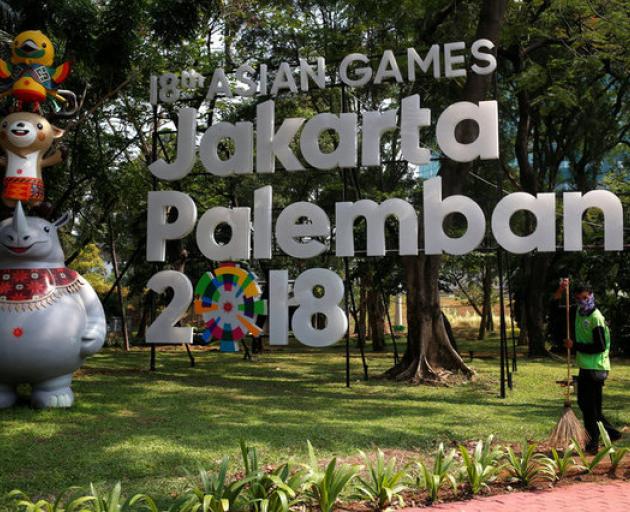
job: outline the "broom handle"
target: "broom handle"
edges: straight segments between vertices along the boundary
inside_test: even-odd
[[[568,278],[567,283],[565,291],[566,293],[565,297],[566,313],[566,327],[567,339],[570,339],[571,330],[570,329],[570,292],[569,288],[570,286]],[[567,347],[567,375],[566,398],[566,402],[569,403],[570,401],[570,395],[571,373],[571,349]]]

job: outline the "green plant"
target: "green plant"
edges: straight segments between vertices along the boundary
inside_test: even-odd
[[[244,441],[241,441],[241,450],[248,484],[244,490],[243,495],[245,506],[254,512],[288,512],[290,508],[299,502],[298,495],[306,481],[306,475],[304,471],[292,471],[289,463],[283,464],[274,470],[266,472],[259,467],[256,448],[247,446]]]
[[[9,493],[8,497],[15,501],[14,505],[16,510],[27,512],[79,512],[84,504],[90,501],[94,501],[94,497],[90,495],[77,495],[77,487],[70,487],[60,494],[53,502],[43,499],[33,501],[27,494],[20,490],[14,490]]]
[[[308,492],[312,499],[317,502],[321,512],[331,512],[335,504],[348,484],[356,477],[359,470],[357,466],[344,465],[337,467],[337,461],[335,457],[330,461],[323,472],[319,468],[313,447],[309,440],[307,442],[308,446],[309,462],[307,466]]]
[[[611,463],[610,473],[614,474],[624,457],[630,450],[629,448],[625,447],[619,448],[615,448],[613,445],[609,435],[604,426],[601,422],[597,422],[601,437],[604,444],[605,450],[607,447]]]
[[[169,508],[169,512],[228,512],[230,505],[229,501],[225,499],[218,499],[212,495],[206,495],[199,497],[192,495],[187,495],[177,500],[175,504]]]
[[[428,497],[431,502],[435,502],[438,498],[439,491],[446,482],[450,483],[453,491],[457,491],[457,480],[455,476],[449,472],[454,463],[456,450],[452,449],[447,455],[441,442],[436,453],[432,467],[421,461],[417,463],[419,471],[415,481],[417,487],[428,491]]]
[[[152,498],[144,494],[137,494],[126,500],[122,498],[122,487],[119,481],[108,494],[99,494],[93,484],[90,484],[90,494],[82,494],[77,492],[79,487],[72,487],[61,493],[53,503],[43,499],[33,502],[26,494],[19,490],[15,490],[9,493],[9,497],[15,500],[16,509],[26,512],[121,512],[145,510],[151,512],[158,512],[157,506]]]
[[[239,442],[243,464],[246,476],[256,473],[260,470],[257,453],[257,448],[248,446],[245,441],[241,439]]]
[[[507,454],[507,467],[511,475],[511,480],[520,483],[525,486],[529,486],[536,480],[544,479],[555,480],[556,476],[556,472],[549,464],[550,459],[548,459],[542,454],[535,452],[535,445],[524,442],[522,445],[521,454],[517,455],[511,447],[508,447]]]
[[[463,478],[469,485],[472,494],[478,494],[482,488],[486,488],[488,484],[495,480],[501,468],[499,463],[505,453],[498,447],[492,448],[493,435],[489,435],[485,442],[481,440],[478,441],[471,456],[465,446],[459,445],[458,448],[462,456],[463,466],[461,471]]]
[[[400,493],[407,488],[404,482],[407,476],[405,471],[396,469],[397,460],[394,456],[386,464],[384,452],[377,448],[376,458],[374,462],[362,451],[359,452],[364,459],[368,470],[368,476],[365,478],[359,476],[356,488],[358,498],[368,500],[373,503],[379,511],[391,503],[395,498],[400,505],[405,505]]]
[[[588,473],[592,473],[596,466],[598,466],[602,461],[610,452],[612,448],[611,446],[605,446],[595,454],[590,461],[587,456],[577,441],[574,439],[572,444],[575,450],[579,457],[583,467]]]
[[[171,509],[180,512],[195,512],[199,510],[217,512],[226,512],[231,509],[239,498],[248,480],[244,479],[228,482],[229,457],[224,457],[218,467],[218,472],[209,472],[200,468],[195,478],[189,473],[190,485],[181,497]]]
[[[577,465],[573,456],[575,453],[575,449],[573,443],[564,451],[561,457],[558,451],[554,448],[551,449],[552,454],[552,458],[548,458],[543,461],[554,475],[554,479],[560,480],[566,476],[570,468],[582,469],[581,465]]]
[[[158,510],[156,505],[152,498],[144,494],[137,494],[127,500],[122,499],[122,488],[119,481],[110,492],[105,494],[99,494],[94,486],[90,484],[91,497],[93,497],[92,510],[95,512],[124,512],[134,510],[147,510],[151,512],[157,512]]]

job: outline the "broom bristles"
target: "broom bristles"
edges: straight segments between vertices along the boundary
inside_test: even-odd
[[[563,412],[549,439],[550,445],[555,448],[560,448],[564,449],[568,448],[573,441],[577,442],[582,449],[589,440],[589,435],[569,405],[565,405]]]

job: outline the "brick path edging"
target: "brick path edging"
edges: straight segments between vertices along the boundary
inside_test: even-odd
[[[630,482],[625,481],[606,483],[590,483],[574,484],[547,490],[518,492],[493,496],[481,497],[470,500],[439,504],[429,508],[406,508],[401,512],[426,512],[430,511],[443,512],[610,512],[630,511]]]

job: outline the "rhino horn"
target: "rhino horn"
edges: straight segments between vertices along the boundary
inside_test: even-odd
[[[28,224],[22,205],[21,201],[18,201],[13,215],[13,219],[12,226],[19,240],[29,229]]]

